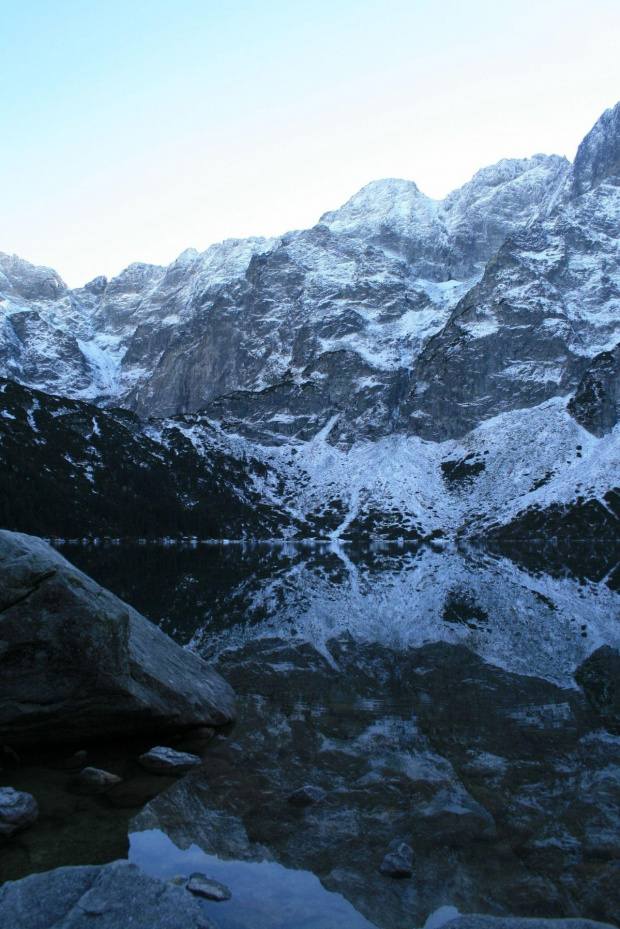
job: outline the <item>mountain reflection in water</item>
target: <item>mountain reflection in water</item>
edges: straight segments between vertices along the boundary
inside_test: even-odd
[[[180,850],[193,848],[224,861],[269,862],[317,875],[325,890],[342,895],[369,923],[386,928],[421,926],[441,906],[454,906],[461,912],[587,917],[620,923],[620,720],[618,716],[617,650],[620,645],[620,601],[613,578],[618,561],[606,550],[604,564],[593,568],[592,550],[566,567],[520,552],[514,561],[479,549],[436,551],[429,548],[268,545],[123,546],[62,546],[65,556],[159,623],[165,631],[213,661],[239,694],[239,722],[231,735],[211,742],[202,766],[149,803],[131,824],[133,850],[138,832],[160,829]],[[390,843],[396,839],[411,846],[415,856],[413,877],[397,881],[378,871]],[[327,791],[324,801],[301,809],[285,801],[290,792],[309,783]],[[224,907],[216,918],[226,927]],[[274,916],[272,926],[289,926]]]

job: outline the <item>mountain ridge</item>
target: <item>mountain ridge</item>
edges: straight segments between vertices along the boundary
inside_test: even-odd
[[[206,459],[217,449],[241,462],[248,456],[261,461],[271,478],[250,482],[277,515],[272,530],[334,537],[422,538],[493,532],[506,525],[540,533],[547,509],[558,526],[558,506],[568,512],[590,500],[597,504],[580,523],[589,532],[616,533],[614,468],[618,449],[620,310],[620,104],[603,115],[581,144],[573,165],[558,156],[503,159],[439,202],[423,195],[413,182],[391,179],[370,183],[339,209],[325,213],[315,227],[270,239],[228,240],[201,253],[187,248],[168,268],[135,262],[110,281],[101,276],[72,292],[54,272],[0,253],[0,374],[25,386],[112,410],[118,406],[137,414],[143,434],[160,443],[171,422]],[[539,451],[527,438],[528,427],[545,436],[548,448]],[[517,434],[529,450],[530,466],[512,440]]]

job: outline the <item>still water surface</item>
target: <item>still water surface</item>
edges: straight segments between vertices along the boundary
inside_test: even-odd
[[[544,551],[520,551],[511,559],[477,549],[436,551],[430,548],[267,545],[63,545],[63,555],[158,623],[169,635],[211,660],[239,693],[239,722],[233,731],[209,744],[202,766],[155,797],[142,809],[115,810],[119,833],[129,838],[129,856],[160,877],[200,870],[228,884],[234,894],[230,903],[204,904],[223,929],[329,929],[334,926],[421,927],[436,913],[477,912],[531,916],[586,916],[620,924],[620,724],[596,689],[611,667],[601,647],[620,647],[620,602],[614,553],[545,557]],[[378,871],[389,846],[395,840],[408,843],[416,855],[413,877],[397,881]],[[300,810],[285,801],[290,792],[310,783],[326,790],[322,802]]]

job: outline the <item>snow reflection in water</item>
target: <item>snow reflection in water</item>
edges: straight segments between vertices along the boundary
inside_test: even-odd
[[[598,570],[588,553],[585,578],[555,565],[551,574],[476,550],[322,546],[196,546],[80,550],[80,566],[215,662],[239,693],[240,719],[230,738],[217,738],[209,747],[202,766],[148,805],[131,823],[132,847],[158,829],[174,844],[158,845],[170,874],[179,849],[197,848],[221,863],[267,864],[317,876],[311,901],[321,908],[329,893],[340,894],[368,923],[387,929],[421,926],[440,908],[536,916],[587,916],[620,924],[620,739],[574,680],[577,667],[603,644],[620,645],[619,600],[607,562]],[[391,840],[410,843],[416,856],[413,878],[394,882],[378,870]],[[304,784],[317,784],[329,793],[325,801],[302,811],[289,806],[286,795]]]

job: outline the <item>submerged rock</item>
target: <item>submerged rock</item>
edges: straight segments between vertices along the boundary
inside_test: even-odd
[[[26,535],[0,530],[0,740],[12,745],[59,741],[67,742],[139,732],[175,731],[202,726],[219,726],[234,720],[236,712],[233,689],[198,656],[178,646],[147,619],[71,565],[45,541]]]
[[[38,806],[34,797],[29,793],[17,791],[10,787],[1,787],[0,792],[0,837],[8,838],[18,831],[35,822],[38,817]]]
[[[388,852],[385,856],[379,868],[380,872],[394,878],[406,878],[411,877],[413,873],[414,857],[413,849],[407,844],[397,839],[390,843]]]
[[[180,774],[185,772],[192,767],[201,763],[201,758],[195,755],[183,752],[176,751],[168,747],[158,746],[141,755],[139,759],[141,765],[151,772],[157,774]]]
[[[302,807],[312,805],[321,801],[327,796],[327,792],[318,786],[307,785],[287,795],[287,802],[293,805]]]
[[[0,924],[15,929],[79,929],[96,924],[97,929],[124,929],[128,926],[143,927],[150,929],[217,929],[216,924],[205,916],[199,903],[182,888],[148,876],[135,865],[126,861],[117,861],[104,866],[67,867],[32,875],[18,881],[6,883],[0,890]]]
[[[200,872],[195,872],[190,877],[187,888],[193,894],[218,902],[222,902],[230,899],[232,895],[230,889],[225,885],[215,880]]]
[[[86,767],[75,777],[71,786],[74,792],[86,795],[96,795],[104,793],[122,782],[122,778],[104,770],[93,767]]]

